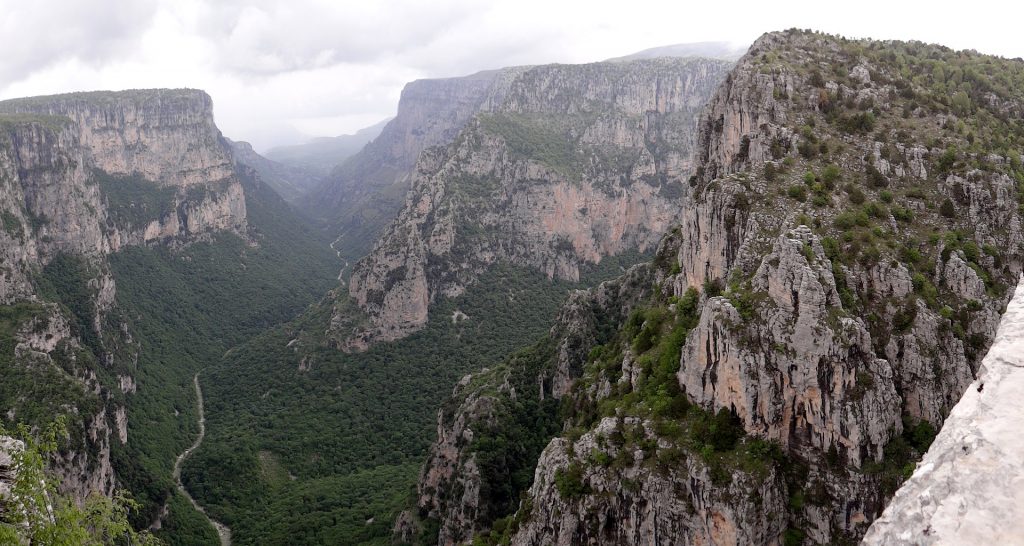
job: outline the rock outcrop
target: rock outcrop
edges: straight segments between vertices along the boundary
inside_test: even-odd
[[[777,474],[745,477],[725,487],[715,481],[708,466],[697,458],[684,458],[667,469],[653,468],[650,460],[654,450],[638,450],[619,455],[623,448],[607,441],[627,427],[639,431],[649,442],[658,442],[650,423],[634,418],[617,419],[608,417],[573,443],[565,438],[554,439],[541,456],[530,497],[541,501],[531,503],[529,516],[510,542],[518,546],[540,546],[548,544],[748,544],[773,544],[784,530],[785,522],[776,516],[784,511],[786,499]],[[561,471],[575,466],[581,469],[580,481],[588,484],[587,493],[567,498],[558,484],[564,479]],[[625,467],[615,472],[593,465],[579,466],[589,456],[624,458]],[[656,447],[671,449],[667,443]]]
[[[908,481],[901,487],[881,516],[872,525],[862,543],[868,545],[982,543],[1015,543],[1024,541],[1024,454],[1019,431],[1024,416],[1019,403],[1024,394],[1024,283],[1020,283],[1002,319],[994,341],[983,361],[975,380],[946,418],[942,429]]]
[[[1024,96],[1003,87],[988,98],[979,89],[992,84],[976,70],[990,62],[1015,71],[1020,64],[918,43],[856,41],[796,30],[765,35],[750,48],[710,101],[701,118],[690,193],[675,228],[663,238],[652,268],[648,299],[586,356],[577,355],[559,430],[539,456],[531,487],[520,489],[522,502],[488,530],[471,523],[480,540],[518,544],[841,543],[859,540],[922,455],[975,376],[1022,269],[1024,173],[1019,152],[1001,150],[1000,139],[979,139],[973,131],[1016,136],[1012,112],[1021,112]],[[926,501],[907,493],[908,511],[932,510]],[[447,543],[468,541],[468,533],[449,529],[442,536]],[[903,76],[927,66],[930,79],[909,81]],[[944,77],[956,69],[970,77],[971,86]],[[487,410],[485,422],[503,422],[501,409]],[[431,492],[435,498],[460,498],[449,489]]]
[[[7,436],[0,436],[0,518],[7,511],[12,509],[9,505],[13,488],[17,477],[17,470],[15,462],[15,458],[20,451],[24,449],[23,442]]]
[[[674,220],[686,195],[695,116],[728,67],[725,62],[694,59],[663,59],[573,66],[556,65],[522,69],[506,82],[501,101],[493,100],[487,112],[473,117],[451,145],[422,153],[404,209],[376,245],[373,252],[356,265],[349,283],[349,294],[367,315],[369,324],[352,327],[348,307],[335,313],[332,332],[346,349],[362,349],[374,341],[398,339],[424,326],[431,301],[460,294],[485,268],[498,261],[533,267],[553,277],[578,281],[580,265],[629,250],[649,251]]]
[[[43,255],[60,253],[107,253],[131,244],[141,244],[169,239],[190,240],[213,232],[230,230],[242,233],[246,227],[244,194],[235,173],[231,152],[213,122],[212,102],[205,92],[190,90],[140,90],[120,92],[96,92],[0,101],[0,113],[8,113],[5,123],[9,128],[10,153],[23,196],[18,207],[7,211],[16,216],[22,210],[34,217],[40,241],[51,241],[43,247]]]

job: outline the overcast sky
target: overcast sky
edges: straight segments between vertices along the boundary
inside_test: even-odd
[[[817,29],[853,37],[915,39],[1010,57],[1024,57],[1024,44],[1019,31],[1024,10],[1016,0],[956,2],[845,1],[690,1],[434,0],[262,0],[0,0],[0,98],[84,90],[156,87],[191,87],[205,89],[213,96],[217,123],[228,138],[251,141],[258,150],[318,137],[350,133],[394,114],[402,86],[412,79],[463,75],[484,69],[523,64],[596,61],[656,46],[697,41],[725,41],[747,45],[763,32],[793,27]]]

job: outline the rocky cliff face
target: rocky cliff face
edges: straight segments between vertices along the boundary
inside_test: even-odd
[[[24,444],[20,441],[8,436],[0,436],[0,518],[6,513],[17,508],[10,506],[12,492],[17,476],[17,470],[15,462],[15,457],[20,451],[24,449]]]
[[[432,300],[457,295],[484,269],[498,260],[534,267],[553,277],[578,280],[580,264],[633,249],[650,250],[674,220],[687,191],[683,180],[689,175],[695,115],[729,64],[704,60],[664,59],[576,66],[546,66],[523,70],[508,82],[501,101],[470,121],[451,145],[422,153],[405,207],[371,253],[355,267],[348,291],[369,318],[369,324],[352,330],[347,310],[336,312],[332,332],[348,348],[361,349],[373,341],[398,339],[423,326]]]
[[[1018,288],[1001,320],[997,335],[973,382],[945,420],[943,427],[913,474],[899,490],[881,516],[872,524],[862,544],[921,544],[998,542],[1013,543],[1024,540],[1024,531],[1020,523],[1024,514],[1024,460],[1021,456],[1019,426],[1022,416],[1018,401],[1024,393],[1024,282]]]
[[[980,68],[995,62],[995,74],[1020,74],[1019,64],[917,43],[855,41],[790,30],[761,37],[728,76],[701,117],[691,195],[680,214],[678,227],[663,238],[652,270],[651,295],[602,344],[569,367],[577,372],[560,420],[564,432],[542,451],[530,486],[514,514],[477,536],[486,541],[518,544],[577,543],[821,543],[859,540],[917,461],[976,374],[1022,266],[1021,205],[1024,201],[1024,173],[1019,152],[1003,144],[1021,138],[1016,124],[1024,99],[1016,90],[993,83]],[[464,542],[469,533],[447,532],[444,542]],[[448,489],[433,496],[459,498]],[[910,82],[906,74],[927,74]]]
[[[104,257],[128,245],[160,243],[184,244],[223,230],[244,233],[246,226],[245,198],[229,150],[213,122],[211,99],[201,91],[148,90],[111,93],[89,93],[0,101],[0,210],[4,228],[0,234],[0,300],[4,307],[4,346],[0,359],[11,390],[3,393],[5,420],[38,424],[70,411],[72,444],[54,457],[53,469],[62,479],[62,488],[82,498],[91,492],[112,493],[116,481],[110,458],[111,444],[128,442],[124,395],[134,390],[133,372],[138,350],[115,304],[116,287]],[[36,398],[29,394],[39,381],[57,390]],[[46,301],[59,300],[63,308]]]
[[[476,113],[498,101],[504,91],[504,82],[519,69],[508,69],[499,71],[487,71],[460,78],[420,80],[409,83],[402,92],[397,114],[366,147],[337,167],[299,203],[300,207],[332,224],[339,237],[334,246],[345,258],[354,261],[367,253],[384,228],[392,221],[401,208],[410,185],[410,177],[420,152],[431,146],[447,145]]]
[[[9,113],[11,151],[24,197],[22,208],[44,226],[39,240],[53,240],[51,252],[110,252],[128,244],[141,244],[170,238],[193,239],[214,231],[231,230],[241,232],[245,229],[245,202],[240,183],[235,176],[231,153],[213,122],[212,101],[204,92],[191,90],[140,90],[136,91],[85,93],[0,101],[0,111]]]

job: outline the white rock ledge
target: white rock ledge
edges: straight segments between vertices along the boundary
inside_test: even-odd
[[[1022,281],[1002,318],[995,341],[983,362],[977,378],[951,412],[936,439],[910,479],[901,487],[880,518],[874,522],[863,541],[865,545],[939,544],[1024,544],[1024,281]]]

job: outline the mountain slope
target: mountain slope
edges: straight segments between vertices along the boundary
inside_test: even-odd
[[[227,232],[240,234],[248,228],[242,188],[212,120],[212,103],[206,94],[191,90],[145,90],[114,93],[100,92],[0,101],[0,204],[4,221],[1,289],[4,317],[2,362],[5,379],[0,397],[5,425],[43,426],[62,415],[69,419],[70,439],[49,462],[50,471],[59,479],[61,489],[81,499],[93,493],[109,494],[134,467],[119,465],[118,452],[136,439],[129,437],[130,409],[138,375],[139,343],[129,332],[131,320],[117,304],[117,286],[109,261],[110,254],[139,244],[185,245]]]
[[[271,187],[286,201],[294,204],[314,186],[319,182],[323,175],[317,173],[313,170],[298,166],[279,163],[258,154],[249,143],[228,140],[231,149],[236,162],[255,170],[263,181]]]
[[[326,177],[333,169],[358,152],[367,144],[378,136],[390,119],[359,130],[351,135],[343,135],[335,137],[320,137],[303,144],[275,147],[263,154],[266,158],[288,166],[311,172],[319,179]]]
[[[481,277],[480,282],[460,296],[436,305],[425,329],[400,341],[378,345],[363,353],[347,354],[326,346],[323,338],[330,316],[330,305],[318,305],[285,326],[274,329],[227,353],[219,365],[204,373],[208,434],[201,449],[185,464],[184,481],[213,517],[230,525],[236,544],[351,543],[388,541],[394,515],[402,507],[433,434],[432,419],[438,402],[460,375],[501,358],[544,333],[558,304],[574,284],[551,280],[524,268],[496,267]],[[583,287],[622,271],[610,261],[600,270],[586,270]],[[313,506],[308,498],[320,499]]]
[[[974,541],[1018,542],[1024,538],[1021,522],[1024,460],[1021,456],[1019,428],[1022,412],[1018,402],[1024,391],[1024,284],[1020,284],[1002,317],[997,335],[973,382],[946,419],[942,429],[911,477],[900,488],[885,511],[872,525],[864,539],[864,544],[935,544]]]
[[[407,541],[465,542],[474,534],[485,543],[817,543],[858,541],[928,445],[976,371],[1022,266],[1021,206],[1024,202],[1020,82],[1022,63],[917,43],[854,41],[809,32],[789,31],[762,36],[730,74],[701,117],[692,197],[682,212],[680,226],[666,235],[651,266],[650,296],[611,334],[579,321],[590,340],[564,364],[510,369],[526,378],[502,388],[503,375],[484,375],[472,392],[490,392],[492,411],[482,411],[459,391],[439,420],[439,435],[419,485],[419,515],[405,514],[395,529]],[[483,449],[478,435],[513,417],[520,385],[543,385],[555,369],[573,370],[571,389],[543,391],[562,400],[558,423],[535,432],[559,430],[537,459],[531,486],[492,491],[479,484],[480,461],[516,458],[518,431]],[[476,509],[522,498],[514,515],[491,522]]]
[[[432,415],[452,380],[529,344],[549,329],[558,304],[572,288],[591,286],[641,259],[656,240],[641,218],[666,225],[670,200],[683,198],[697,111],[728,68],[727,62],[669,60],[610,65],[556,66],[488,73],[473,95],[458,82],[425,83],[432,100],[448,105],[452,93],[461,97],[443,121],[432,122],[431,139],[455,138],[450,145],[423,152],[406,213],[395,224],[400,227],[410,215],[427,219],[419,236],[442,224],[454,231],[456,245],[496,244],[497,240],[464,238],[495,218],[522,244],[517,254],[499,252],[484,262],[469,254],[439,255],[429,261],[434,270],[456,272],[466,263],[477,269],[458,279],[460,287],[439,295],[424,313],[418,332],[350,354],[337,350],[336,324],[359,310],[345,307],[344,287],[339,287],[298,319],[228,353],[210,377],[207,439],[185,469],[185,482],[215,518],[228,524],[239,543],[336,542],[386,541],[432,436]],[[585,218],[575,223],[583,260],[564,246],[554,249],[571,257],[557,276],[544,268],[552,241],[542,233],[544,219],[558,221],[551,194],[579,192],[560,204]],[[508,200],[491,200],[489,190],[472,177],[486,170],[495,174],[494,183],[509,187]],[[410,116],[437,120],[437,110],[415,110],[407,99],[405,111],[391,124],[412,128]],[[363,154],[387,141],[388,128]],[[558,140],[569,131],[578,135],[568,146]],[[389,233],[377,247],[399,244]],[[453,121],[464,118],[459,132],[450,135]],[[411,210],[423,198],[430,202],[422,211]],[[311,495],[321,500],[314,508],[303,500]],[[517,217],[502,217],[503,209],[515,209]],[[403,143],[415,149],[423,140]],[[442,219],[442,211],[459,211]]]
[[[423,326],[431,303],[442,297],[457,295],[493,262],[502,261],[536,268],[548,276],[577,281],[579,265],[632,249],[647,251],[674,220],[679,202],[686,197],[696,114],[728,68],[728,63],[695,59],[660,59],[634,62],[543,66],[521,70],[506,82],[502,100],[474,117],[448,146],[421,153],[405,207],[368,255],[354,267],[348,292],[368,319],[357,322],[347,302],[339,302],[332,318],[331,334],[341,348],[362,350],[374,341],[398,339]]]
[[[459,78],[414,81],[406,85],[402,92],[396,117],[386,124],[379,135],[359,152],[334,169],[299,205],[311,216],[326,222],[336,240],[333,246],[347,262],[355,262],[369,251],[380,234],[401,208],[410,185],[409,176],[420,152],[428,147],[449,143],[470,117],[485,107],[501,89],[500,83],[513,68],[500,71],[487,71]]]
[[[129,434],[136,440],[115,455],[121,466],[137,468],[121,479],[144,505],[138,519],[150,523],[158,520],[163,538],[173,544],[190,544],[188,524],[179,519],[190,505],[175,494],[170,472],[175,456],[190,444],[196,431],[192,377],[199,371],[208,405],[213,403],[208,368],[219,361],[225,352],[270,328],[292,319],[333,285],[338,262],[324,240],[295,214],[281,198],[251,171],[240,170],[250,223],[247,239],[227,234],[177,250],[158,247],[129,249],[111,256],[112,274],[119,284],[118,304],[132,319],[130,331],[140,345],[137,392],[129,408]],[[170,514],[157,518],[164,506],[170,506]]]
[[[608,59],[607,62],[625,61],[666,57],[698,57],[731,61],[737,61],[746,51],[746,47],[742,46],[738,47],[728,42],[695,42],[663,46],[646,49],[629,55]]]

